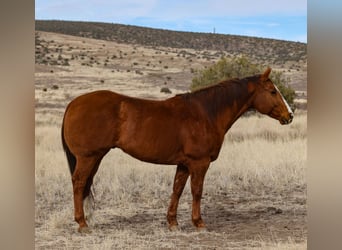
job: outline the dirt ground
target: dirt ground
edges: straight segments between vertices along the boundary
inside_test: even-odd
[[[141,170],[131,169],[127,166],[144,164],[129,159],[120,152],[112,154],[101,166],[104,170],[100,170],[95,180],[96,209],[91,223],[92,233],[88,235],[79,234],[73,218],[72,188],[66,161],[60,143],[60,126],[64,110],[68,102],[80,94],[98,89],[108,89],[132,96],[144,98],[163,99],[188,90],[193,76],[193,71],[213,63],[215,59],[209,61],[198,56],[201,52],[190,50],[181,51],[170,48],[148,48],[69,36],[39,32],[39,44],[36,49],[42,52],[47,63],[36,63],[35,83],[36,87],[36,249],[218,249],[306,249],[307,223],[305,171],[306,124],[295,122],[287,128],[286,132],[264,132],[269,140],[262,139],[267,147],[274,148],[274,141],[281,143],[285,150],[297,151],[299,160],[287,161],[286,153],[278,169],[263,173],[270,181],[255,173],[255,178],[245,178],[243,174],[234,176],[234,170],[226,169],[226,163],[217,163],[220,167],[208,172],[202,202],[202,215],[207,225],[207,232],[197,232],[191,224],[191,196],[188,182],[180,202],[178,213],[180,232],[169,232],[166,223],[166,213],[172,188],[175,167],[164,166],[160,174],[151,163]],[[231,133],[233,147],[246,147],[236,139],[241,132]],[[114,161],[127,169],[120,174],[119,170],[108,170]],[[287,175],[283,169],[288,167],[292,177],[283,178],[280,174]],[[265,165],[273,166],[277,160],[275,156]],[[235,156],[241,159],[241,165],[253,165],[253,163]],[[171,93],[161,93],[161,87],[168,87]],[[62,64],[67,57],[69,66],[55,65],[56,62]],[[142,182],[144,174],[156,173]],[[255,137],[262,133],[256,132],[261,127],[255,126]],[[227,175],[230,179],[230,186],[224,181]],[[305,73],[299,72],[295,77],[300,77]],[[262,160],[267,157],[255,155]],[[235,155],[229,155],[229,161]]]
[[[208,233],[197,233],[201,236],[196,239],[196,246],[211,246],[214,248],[229,247],[231,242],[246,242],[246,243],[255,241],[255,246],[258,246],[258,241],[269,242],[285,242],[289,239],[297,243],[303,242],[306,236],[307,229],[306,224],[306,201],[302,194],[304,190],[298,190],[289,194],[284,194],[281,197],[270,190],[263,195],[251,194],[250,192],[209,195],[204,195],[202,202],[202,215],[206,222]],[[123,216],[111,215],[105,223],[95,224],[95,229],[100,230],[105,234],[110,233],[121,228],[132,230],[137,235],[145,236],[152,232],[157,228],[161,230],[166,230],[167,226],[165,217],[167,205],[165,202],[165,207],[157,210],[147,206],[139,207],[136,214],[127,217]],[[191,236],[196,230],[191,223],[190,217],[191,207],[191,195],[181,198],[188,201],[187,207],[178,210],[178,215],[182,237],[185,241],[177,246],[187,247],[191,241]],[[106,214],[99,214],[99,216],[106,216]],[[176,232],[175,237],[180,236]],[[104,207],[109,204],[103,204]],[[172,239],[172,232],[170,236]]]

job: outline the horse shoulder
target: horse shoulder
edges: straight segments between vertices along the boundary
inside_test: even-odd
[[[217,130],[215,125],[212,120],[210,120],[201,106],[194,103],[190,104],[192,105],[184,105],[181,109],[181,118],[182,116],[180,131],[180,137],[182,141],[184,154],[188,157],[192,159],[199,159],[208,157],[212,160],[216,159],[220,150],[223,140]]]

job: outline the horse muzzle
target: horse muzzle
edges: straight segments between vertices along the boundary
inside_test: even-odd
[[[294,116],[293,113],[289,113],[286,117],[282,117],[279,121],[282,125],[286,125],[291,123],[293,119]]]

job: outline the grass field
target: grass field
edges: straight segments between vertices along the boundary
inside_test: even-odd
[[[162,166],[140,162],[116,149],[109,152],[105,157],[94,180],[95,210],[89,224],[92,229],[92,234],[82,235],[77,232],[78,224],[74,222],[71,178],[61,143],[60,130],[64,109],[69,101],[80,94],[97,89],[107,89],[138,97],[163,99],[187,90],[192,78],[191,69],[200,68],[211,63],[193,56],[191,63],[170,48],[153,49],[110,42],[48,33],[40,33],[41,43],[37,47],[44,51],[46,58],[50,58],[47,65],[36,64],[35,82],[36,88],[36,128],[35,147],[36,155],[35,182],[36,186],[35,209],[35,241],[37,249],[306,249],[307,226],[306,183],[307,116],[305,111],[296,112],[293,122],[287,126],[281,126],[279,122],[265,116],[241,117],[228,132],[219,157],[210,167],[206,176],[202,201],[202,216],[208,227],[208,232],[197,232],[191,224],[191,194],[188,182],[180,201],[178,215],[181,231],[169,233],[166,223],[166,214],[172,190],[176,166]],[[59,57],[68,58],[70,66],[52,65]],[[172,94],[159,93],[163,85],[172,90]],[[117,59],[110,59],[116,54]]]
[[[298,114],[290,126],[281,126],[278,122],[266,117],[255,116],[243,118],[237,121],[228,133],[218,160],[212,164],[206,177],[202,205],[203,217],[207,224],[209,233],[197,233],[191,224],[190,216],[191,208],[191,196],[188,182],[179,206],[179,218],[181,232],[168,232],[165,217],[171,192],[175,166],[160,166],[141,162],[134,159],[118,150],[111,151],[104,159],[94,180],[95,210],[90,225],[93,230],[92,234],[84,236],[77,233],[77,225],[73,220],[72,188],[70,175],[60,141],[60,120],[51,115],[50,121],[36,127],[36,248],[66,249],[75,248],[86,249],[141,248],[145,249],[154,248],[223,248],[298,249],[306,249],[306,181],[305,177],[306,167],[306,113]]]

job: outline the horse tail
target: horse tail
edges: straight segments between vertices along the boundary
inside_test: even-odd
[[[72,176],[76,167],[76,159],[75,155],[71,152],[65,140],[64,135],[64,118],[63,120],[61,132],[61,135],[63,148],[65,152],[67,159],[69,167],[69,169]]]

